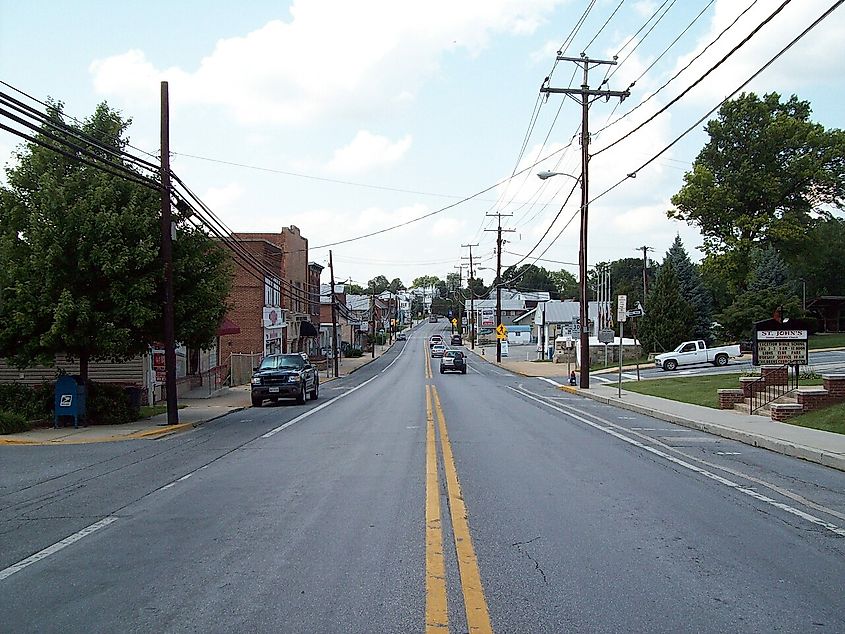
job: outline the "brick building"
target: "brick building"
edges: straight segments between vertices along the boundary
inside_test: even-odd
[[[232,287],[227,303],[229,307],[226,317],[240,328],[240,333],[221,337],[221,360],[224,364],[231,353],[265,355],[279,352],[314,351],[320,328],[313,326],[314,318],[319,319],[319,299],[311,290],[315,273],[319,281],[319,272],[308,264],[308,243],[296,226],[284,227],[279,233],[234,233],[233,237],[261,264],[264,272],[255,271],[255,266],[236,253],[232,255],[235,264]]]

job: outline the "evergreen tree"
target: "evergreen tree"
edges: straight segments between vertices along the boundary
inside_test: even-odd
[[[690,259],[678,234],[674,241],[666,254],[665,261],[671,261],[678,279],[679,288],[682,295],[691,305],[695,313],[695,325],[688,339],[703,339],[709,342],[711,338],[711,329],[713,308],[711,296],[702,279],[699,269]]]
[[[696,323],[693,307],[682,295],[679,282],[672,260],[667,258],[658,271],[654,285],[649,289],[646,315],[640,321],[638,334],[645,348],[662,351],[672,350],[680,343],[690,338]]]

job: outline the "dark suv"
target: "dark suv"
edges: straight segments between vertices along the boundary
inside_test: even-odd
[[[450,345],[462,345],[462,337],[461,335],[456,333],[451,336]]]
[[[281,398],[295,398],[298,404],[305,404],[308,394],[313,399],[317,399],[319,395],[319,378],[317,370],[309,361],[305,353],[269,354],[254,371],[251,383],[251,402],[254,407],[260,407],[267,398],[275,403]]]

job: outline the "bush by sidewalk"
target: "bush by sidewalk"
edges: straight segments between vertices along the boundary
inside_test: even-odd
[[[29,429],[36,422],[52,423],[54,416],[54,385],[49,382],[35,386],[16,384],[0,384],[0,412],[12,417],[3,420],[16,420],[20,417],[27,425],[26,429],[16,429],[12,431],[0,431],[0,433],[12,433]],[[89,388],[87,398],[87,420],[89,424],[113,425],[132,422],[139,417],[139,412],[133,407],[125,388],[119,385],[93,382],[89,382]],[[10,422],[6,426],[0,425],[3,430],[8,426],[13,426],[18,423]]]
[[[26,418],[16,413],[0,410],[0,434],[9,434],[27,431],[31,429],[31,425],[26,419]]]

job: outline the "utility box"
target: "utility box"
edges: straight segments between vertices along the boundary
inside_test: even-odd
[[[78,428],[80,419],[84,420],[86,411],[86,391],[84,383],[76,376],[63,375],[58,378],[55,388],[54,415],[54,428],[58,428],[61,417],[72,417],[74,421],[74,428]]]

